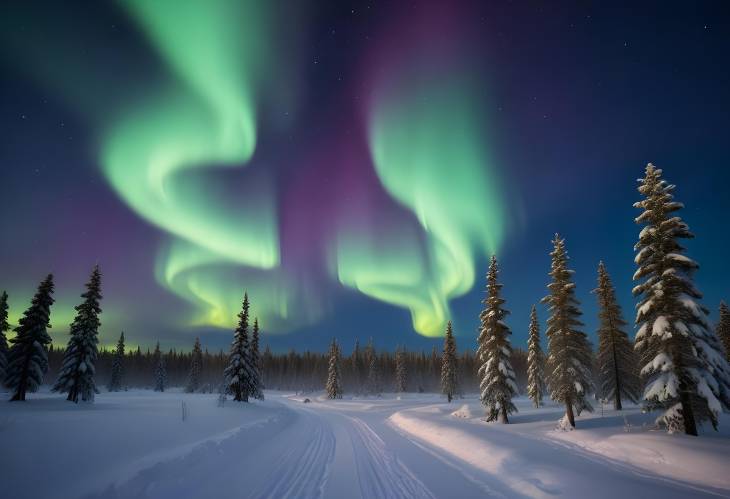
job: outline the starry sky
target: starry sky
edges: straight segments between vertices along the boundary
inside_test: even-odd
[[[688,244],[689,254],[702,265],[696,279],[713,313],[722,298],[730,298],[728,131],[730,111],[730,9],[725,2],[649,2],[603,5],[586,2],[312,2],[127,0],[116,2],[5,2],[0,9],[0,208],[0,288],[9,291],[11,323],[17,320],[44,274],[54,272],[57,286],[51,333],[61,345],[92,265],[99,263],[105,276],[101,344],[112,344],[123,329],[131,345],[189,348],[196,335],[211,350],[227,346],[245,289],[272,349],[324,349],[334,335],[348,352],[356,338],[390,349],[401,343],[415,350],[440,344],[446,321],[452,319],[460,348],[474,347],[489,255],[498,255],[515,346],[525,346],[530,306],[546,294],[551,236],[557,231],[566,238],[589,336],[596,337],[595,268],[602,259],[613,277],[627,319],[633,319],[632,287],[636,181],[649,161],[661,168],[687,207],[681,214],[698,237]]]

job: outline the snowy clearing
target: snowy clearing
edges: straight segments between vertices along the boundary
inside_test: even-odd
[[[329,401],[318,395],[306,395],[312,402],[304,405],[304,396],[267,391],[267,401],[218,407],[216,395],[138,390],[116,393],[101,393],[93,405],[67,403],[62,397],[44,392],[33,395],[27,403],[0,404],[0,433],[5,449],[0,456],[3,496],[16,499],[81,498],[291,497],[296,498],[319,497],[594,497],[730,497],[730,417],[724,414],[719,434],[707,429],[699,439],[652,430],[652,417],[631,408],[620,413],[607,410],[577,418],[578,430],[567,432],[554,429],[563,411],[553,405],[535,411],[524,397],[516,400],[520,413],[511,416],[511,425],[482,422],[483,411],[475,397],[448,403],[437,395],[421,394]],[[188,415],[183,421],[183,401]]]

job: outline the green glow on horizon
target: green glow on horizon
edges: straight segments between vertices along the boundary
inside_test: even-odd
[[[112,186],[129,206],[148,221],[177,236],[183,238],[237,263],[263,268],[274,268],[279,262],[278,236],[273,192],[259,190],[255,213],[233,212],[222,204],[214,189],[204,182],[185,183],[185,171],[224,167],[240,167],[251,159],[256,146],[256,95],[266,69],[264,62],[267,57],[267,13],[263,2],[224,0],[209,2],[187,2],[131,0],[122,3],[139,25],[170,70],[174,78],[169,88],[152,97],[138,103],[113,124],[104,138],[101,153],[105,173]]]
[[[80,294],[85,290],[80,286],[77,290],[65,288],[57,289],[54,293],[55,302],[51,307],[50,321],[51,327],[48,331],[52,338],[54,347],[65,347],[68,340],[69,327],[76,315],[75,306],[84,301]],[[11,329],[7,332],[8,339],[15,336],[14,329],[25,311],[31,304],[31,299],[37,290],[24,286],[10,286],[8,290],[9,297],[8,320]],[[101,304],[102,312],[100,319],[102,324],[99,331],[100,335],[100,341],[111,341],[114,336],[119,334],[121,330],[118,325],[122,316],[117,308],[105,303],[103,298]]]
[[[418,259],[417,241],[412,239],[408,249],[402,251],[403,241],[390,242],[386,250],[359,246],[364,255],[349,256],[351,243],[341,244],[338,251],[338,275],[343,283],[356,288],[374,298],[407,308],[411,311],[415,331],[427,336],[441,335],[450,314],[447,300],[464,294],[473,286],[475,278],[474,260],[478,256],[486,256],[496,252],[503,237],[505,215],[499,193],[499,181],[486,144],[489,134],[480,115],[481,106],[477,84],[460,71],[437,73],[432,69],[416,70],[403,74],[395,85],[376,93],[369,118],[368,136],[371,154],[379,178],[386,191],[414,214],[425,233],[427,254]]]
[[[267,332],[284,332],[292,327],[313,323],[321,316],[321,308],[317,300],[298,289],[297,285],[281,268],[267,269],[243,268],[232,261],[227,261],[206,249],[177,239],[162,249],[158,255],[155,271],[156,280],[164,287],[195,306],[196,312],[190,321],[191,325],[200,326],[204,325],[230,329],[235,327],[244,291],[248,292],[251,303],[251,315],[258,318]]]

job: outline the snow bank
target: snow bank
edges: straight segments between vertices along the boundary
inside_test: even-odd
[[[4,451],[0,453],[0,467],[3,471],[2,495],[13,499],[66,498],[82,497],[121,483],[158,463],[180,458],[203,446],[213,446],[233,437],[242,430],[257,424],[266,425],[280,416],[280,408],[266,403],[238,404],[228,401],[224,407],[218,407],[218,394],[187,394],[179,392],[155,392],[144,390],[98,394],[94,404],[72,404],[56,394],[36,393],[25,403],[0,403],[0,432]],[[187,407],[187,419],[182,421],[182,401]]]
[[[654,414],[641,414],[636,406],[621,412],[597,409],[596,413],[576,418],[577,429],[568,432],[556,430],[556,422],[563,414],[562,408],[553,405],[534,410],[523,396],[515,400],[520,412],[510,417],[511,424],[484,423],[479,416],[481,407],[477,401],[471,402],[452,412],[443,406],[435,411],[435,406],[405,409],[395,413],[388,419],[391,425],[417,442],[476,471],[475,476],[486,474],[501,481],[508,491],[507,496],[518,495],[537,497],[564,495],[571,497],[695,497],[705,495],[730,496],[730,417],[722,415],[721,434],[710,431],[698,438],[652,430]]]

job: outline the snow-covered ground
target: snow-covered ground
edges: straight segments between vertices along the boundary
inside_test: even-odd
[[[562,410],[552,405],[535,411],[525,399],[516,400],[521,413],[511,416],[512,425],[482,422],[479,401],[469,398],[448,404],[438,396],[409,394],[396,398],[326,400],[321,396],[308,395],[312,403],[303,404],[303,396],[267,391],[267,401],[241,405],[230,401],[218,408],[217,395],[140,391],[100,394],[93,405],[71,404],[55,394],[33,394],[27,403],[0,403],[0,498],[114,498],[323,497],[340,498],[363,497],[576,497],[647,498],[730,497],[730,417],[723,417],[719,434],[709,429],[699,439],[652,430],[651,418],[631,408],[619,414],[609,410],[579,417],[577,430],[568,432],[555,429]],[[183,421],[183,402],[188,414]]]

